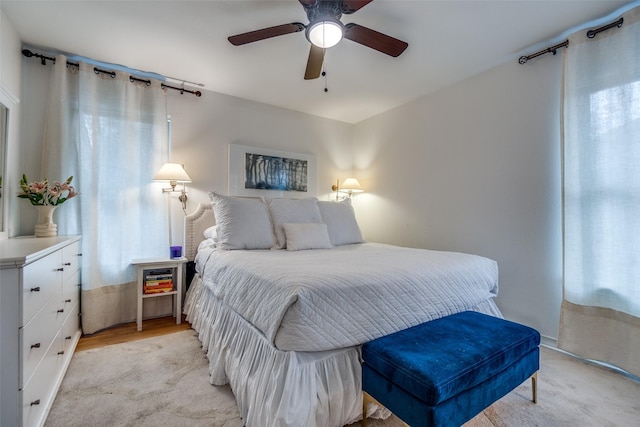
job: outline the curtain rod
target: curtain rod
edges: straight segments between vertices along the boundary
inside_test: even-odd
[[[56,62],[56,58],[37,53],[25,48],[21,51],[24,56],[29,58],[33,57],[40,58],[42,65],[46,65],[46,61]],[[183,82],[183,87],[176,87],[161,83],[161,88],[165,90],[165,88],[179,91],[182,94],[187,93],[195,95],[197,97],[201,97],[202,93],[199,91],[192,91],[184,88],[184,80]],[[98,74],[102,73],[110,75],[114,79],[117,72],[100,69],[94,66],[94,72]],[[151,83],[151,80],[137,78],[133,76],[129,77],[130,82],[140,82],[145,83],[148,87]],[[70,61],[66,61],[67,66],[79,67],[79,63],[75,63]]]
[[[521,56],[518,61],[520,64],[524,64],[530,60],[537,57],[547,53],[551,53],[554,55],[556,55],[558,49],[562,47],[568,47],[569,43],[569,40],[565,40],[564,42],[537,52],[527,56]]]
[[[599,33],[603,31],[605,31],[614,27],[620,28],[623,24],[624,20],[622,16],[620,19],[614,22],[596,29],[590,30],[585,34],[589,38],[593,38]]]
[[[183,87],[181,87],[181,88],[168,85],[162,82],[161,87],[162,88],[166,88],[179,91],[182,95],[184,92],[189,93],[194,95],[197,97],[201,97],[201,95],[202,95],[200,91],[194,91],[188,90]]]
[[[553,55],[556,55],[558,49],[562,47],[568,47],[569,43],[568,39],[561,43],[542,50],[527,56],[521,56],[518,61],[520,64],[524,64],[530,60],[537,57],[547,53],[553,53]],[[616,21],[598,28],[587,31],[586,36],[589,38],[593,38],[599,33],[605,31],[614,27],[620,28],[623,24],[623,17]]]

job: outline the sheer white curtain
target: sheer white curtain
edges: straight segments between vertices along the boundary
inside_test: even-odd
[[[113,79],[109,74],[95,74],[93,65],[81,62],[79,68],[66,65],[66,57],[58,56],[52,71],[44,137],[43,176],[65,178],[73,174],[73,184],[81,195],[57,209],[58,234],[82,234],[82,324],[84,333],[91,333],[112,325],[133,320],[136,316],[135,269],[129,263],[136,258],[168,256],[168,233],[167,204],[158,184],[152,182],[152,176],[168,158],[166,95],[160,87],[161,82],[152,80],[150,85],[129,82],[129,73],[118,71]]]
[[[603,361],[620,367],[640,377],[640,8],[636,8],[624,14],[624,25],[598,34],[594,39],[588,39],[583,31],[572,35],[564,57],[564,295],[559,333],[559,347],[586,358]]]

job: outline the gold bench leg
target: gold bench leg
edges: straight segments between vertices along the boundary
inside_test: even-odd
[[[531,376],[532,384],[532,400],[534,404],[537,403],[537,372],[536,372]]]
[[[368,405],[369,403],[373,403],[381,407],[385,406],[381,404],[375,399],[366,392],[363,391],[363,409],[361,425],[362,427],[366,427],[366,421]],[[402,421],[402,425],[405,427],[410,427],[409,425],[403,422]]]
[[[368,393],[363,391],[363,408],[361,425],[362,427],[366,427],[366,423],[367,413],[368,404],[371,398],[369,394]]]

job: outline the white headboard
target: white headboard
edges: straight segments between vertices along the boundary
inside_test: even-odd
[[[194,261],[198,246],[204,239],[203,232],[208,228],[215,225],[215,218],[210,204],[199,204],[196,210],[192,213],[186,216],[184,220],[185,240],[185,257],[190,261]]]

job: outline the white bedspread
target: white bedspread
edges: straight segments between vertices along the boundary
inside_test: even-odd
[[[337,247],[329,250],[289,251],[225,251],[212,249],[202,244],[195,261],[205,284],[215,296],[260,330],[271,343],[280,350],[309,351],[321,351],[358,345],[378,337],[430,320],[465,310],[471,310],[498,294],[498,269],[495,261],[480,256],[458,253],[406,248],[371,243]]]

